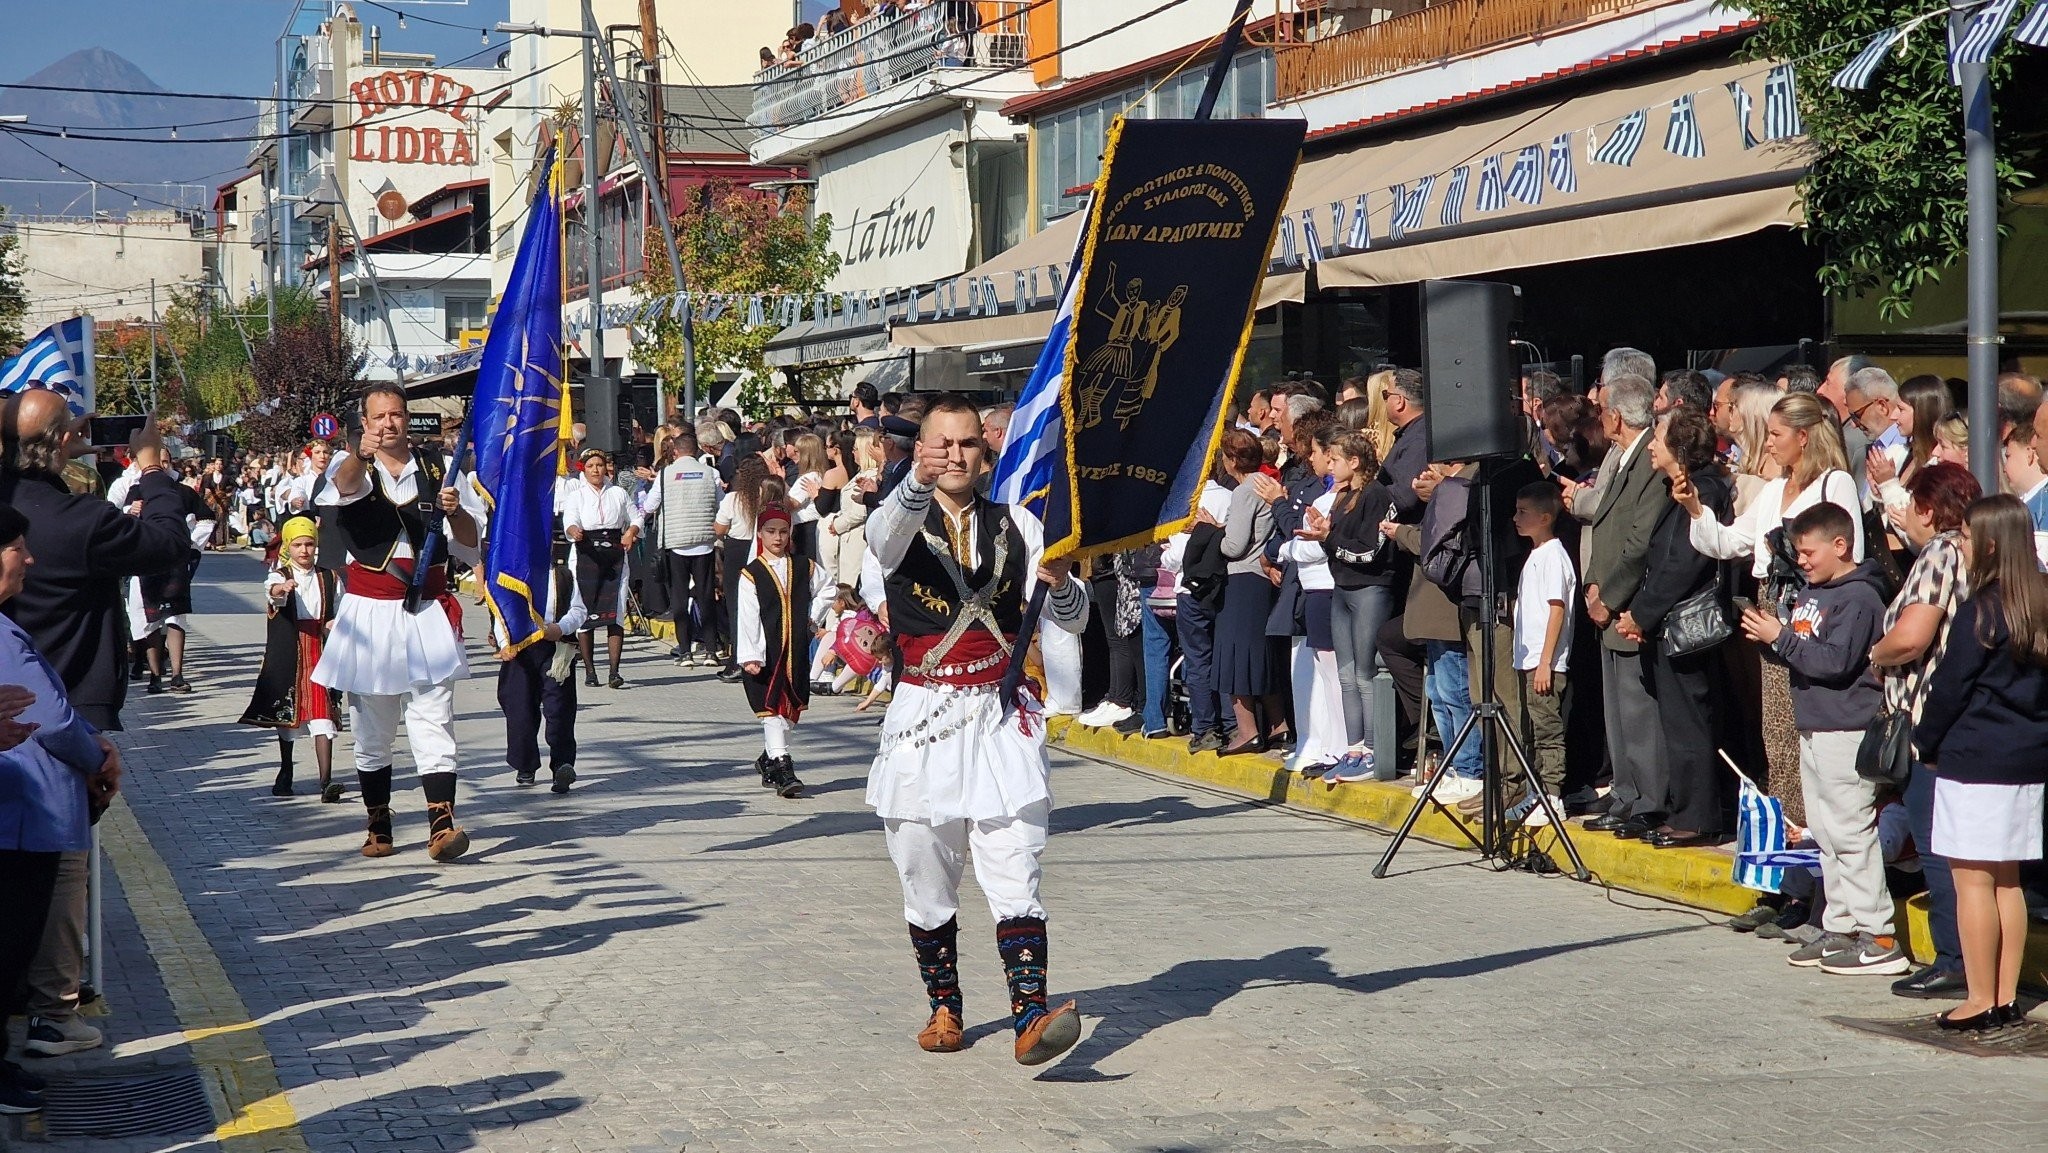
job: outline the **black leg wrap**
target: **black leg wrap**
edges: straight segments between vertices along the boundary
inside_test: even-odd
[[[1014,1028],[1021,1034],[1035,1020],[1046,1013],[1046,979],[1049,948],[1045,920],[1037,917],[1019,917],[1001,920],[997,926],[997,946],[1005,969],[1011,996]]]
[[[392,778],[392,770],[389,766],[375,770],[357,770],[358,787],[365,806],[372,809],[388,807],[390,802]]]
[[[455,799],[457,775],[453,772],[437,772],[421,775],[421,784],[425,800],[430,804],[438,802],[452,803]]]

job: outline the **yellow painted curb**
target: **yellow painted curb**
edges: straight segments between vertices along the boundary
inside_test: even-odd
[[[170,869],[154,849],[124,799],[118,799],[100,821],[101,843],[121,880],[127,900],[172,1001],[194,1061],[207,1085],[219,1123],[214,1136],[227,1153],[307,1153],[308,1148],[259,1030],[185,902]]]

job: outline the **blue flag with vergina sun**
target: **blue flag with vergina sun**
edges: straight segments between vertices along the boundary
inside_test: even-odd
[[[487,335],[460,451],[473,455],[473,481],[488,511],[481,583],[487,606],[515,652],[541,639],[544,616],[539,604],[549,585],[555,483],[566,466],[565,446],[569,429],[562,335],[562,248],[559,167],[552,147],[536,172],[539,180],[509,280]]]

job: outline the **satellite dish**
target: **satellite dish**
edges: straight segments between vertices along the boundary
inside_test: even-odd
[[[377,196],[376,205],[379,215],[387,221],[396,222],[406,214],[407,202],[404,196],[395,190],[386,190]]]

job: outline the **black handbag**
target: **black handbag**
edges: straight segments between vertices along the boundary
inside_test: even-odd
[[[1860,778],[1876,783],[1886,783],[1903,787],[1911,776],[1911,740],[1912,722],[1909,712],[1887,708],[1881,709],[1866,728],[1857,751],[1856,768]]]
[[[1710,586],[1679,602],[1666,616],[1661,633],[1661,649],[1669,656],[1688,656],[1714,648],[1732,637],[1734,630],[1722,598],[1719,574]]]

